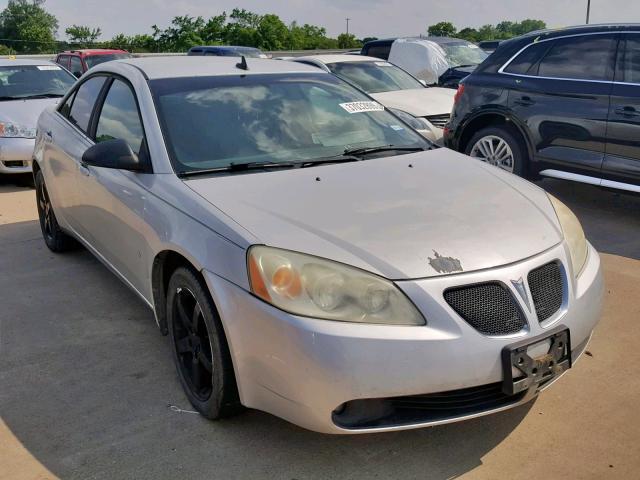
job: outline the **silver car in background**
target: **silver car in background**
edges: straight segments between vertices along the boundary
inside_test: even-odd
[[[448,88],[429,87],[404,70],[388,62],[378,58],[359,55],[313,55],[294,58],[294,61],[317,66],[336,75],[360,89],[392,111],[428,139],[439,144],[443,141],[443,129],[448,121],[453,107],[455,92]]]
[[[41,112],[48,106],[55,105],[77,79],[61,67],[52,62],[36,60],[0,60],[0,174],[30,173],[36,133],[36,123]]]
[[[266,411],[309,429],[329,433],[380,432],[453,422],[510,408],[528,401],[561,376],[583,352],[600,317],[603,285],[598,254],[585,238],[579,222],[566,206],[525,180],[452,151],[436,147],[366,95],[335,76],[303,64],[258,59],[175,57],[122,60],[97,66],[81,79],[57,108],[50,107],[40,116],[34,159],[37,203],[45,243],[57,253],[82,243],[150,306],[161,332],[168,333],[179,379],[190,402],[205,417],[214,419],[235,413],[241,405]]]

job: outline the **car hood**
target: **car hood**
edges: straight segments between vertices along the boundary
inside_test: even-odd
[[[50,106],[55,105],[59,102],[60,98],[47,98],[45,99],[32,99],[4,101],[0,101],[0,121],[5,121],[15,123],[30,128],[35,128],[40,114],[46,108]]]
[[[358,267],[392,279],[415,279],[490,268],[519,261],[551,248],[563,239],[553,209],[545,193],[538,187],[489,165],[444,148],[430,151],[351,163],[326,165],[308,168],[184,180],[188,186],[255,236],[259,243],[328,258]]]
[[[432,87],[426,88],[402,90],[372,94],[370,95],[385,107],[404,111],[414,116],[421,117],[435,115],[449,114],[452,110],[455,91],[447,88]]]

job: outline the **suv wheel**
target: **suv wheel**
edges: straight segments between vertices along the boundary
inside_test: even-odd
[[[510,128],[500,127],[487,127],[476,132],[466,146],[465,153],[470,156],[486,162],[512,173],[523,176],[526,171],[525,165],[527,161],[526,147],[516,134],[514,134]]]

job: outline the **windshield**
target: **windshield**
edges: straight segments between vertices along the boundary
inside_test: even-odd
[[[463,41],[440,43],[439,46],[445,51],[446,57],[450,67],[467,66],[472,66],[480,64],[487,58],[488,54],[478,46],[469,42]]]
[[[85,57],[84,59],[88,67],[91,68],[99,64],[110,61],[115,60],[123,59],[132,58],[132,55],[128,53],[116,53],[112,54],[108,54],[90,55]]]
[[[310,162],[344,154],[347,149],[386,146],[429,148],[429,143],[378,104],[365,95],[336,77],[325,74],[284,74],[179,78],[156,80],[150,82],[167,146],[177,174],[220,168],[252,162]]]
[[[405,71],[388,62],[383,61],[369,62],[356,62],[342,62],[327,64],[327,66],[331,72],[354,84],[359,88],[367,93],[377,93],[401,90],[424,88],[424,85]]]
[[[18,65],[6,67],[0,67],[0,99],[7,100],[31,97],[36,96],[63,96],[75,81],[75,77],[57,65],[48,64],[46,65]]]

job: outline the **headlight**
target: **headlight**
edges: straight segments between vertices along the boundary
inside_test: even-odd
[[[548,194],[556,213],[562,229],[566,241],[569,247],[573,270],[576,277],[579,275],[586,262],[588,250],[587,243],[583,230],[579,221],[573,212],[563,203],[552,195]]]
[[[408,113],[401,110],[393,109],[388,109],[403,121],[409,125],[416,130],[431,130],[432,126],[426,119],[414,116]]]
[[[7,138],[11,137],[16,138],[35,138],[36,134],[36,129],[27,127],[9,122],[0,122],[0,137],[3,137]]]
[[[392,282],[356,268],[320,258],[265,246],[253,246],[248,252],[248,272],[252,292],[265,301],[280,309],[296,315],[336,321],[378,324],[409,325],[423,325],[427,322],[408,299]]]

